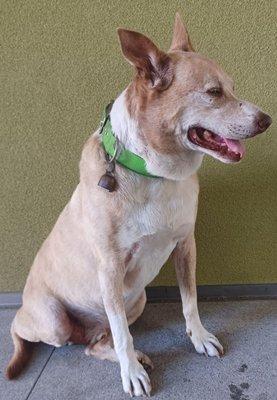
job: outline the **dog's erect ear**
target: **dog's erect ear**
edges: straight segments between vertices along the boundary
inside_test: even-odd
[[[181,18],[179,13],[176,13],[174,26],[173,33],[173,37],[172,42],[170,47],[170,51],[177,50],[188,51],[193,52],[194,50],[191,44],[189,36],[186,28]]]
[[[165,53],[157,48],[157,46],[147,37],[140,33],[119,28],[118,33],[121,45],[122,51],[125,57],[132,65],[136,67],[139,76],[146,81],[146,82],[151,88],[155,88],[159,90],[165,90],[170,84],[173,77],[173,70],[171,58]]]

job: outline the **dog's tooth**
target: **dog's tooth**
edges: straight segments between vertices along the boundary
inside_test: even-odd
[[[208,140],[209,139],[213,136],[212,135],[209,131],[205,130],[203,134],[203,137]]]
[[[198,138],[197,133],[195,129],[193,129],[192,132],[192,136],[195,140],[196,139]]]

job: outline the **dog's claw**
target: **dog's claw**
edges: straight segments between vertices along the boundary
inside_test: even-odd
[[[141,363],[148,374],[153,370],[153,367],[148,364],[146,364],[142,362]]]
[[[214,347],[217,349],[218,353],[217,357],[220,358],[224,356],[224,351],[223,347],[220,347],[213,343]]]
[[[219,358],[224,354],[223,348],[222,346],[216,337],[208,332],[203,326],[198,326],[194,328],[192,326],[191,330],[190,328],[191,334],[190,338],[197,352],[201,354],[205,354],[207,356],[211,356],[209,357],[215,356]]]

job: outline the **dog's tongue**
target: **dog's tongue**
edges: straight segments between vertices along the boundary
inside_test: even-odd
[[[241,157],[244,155],[245,151],[245,147],[242,142],[238,141],[240,140],[235,140],[231,139],[223,138],[224,141],[230,150],[235,153],[240,153]]]

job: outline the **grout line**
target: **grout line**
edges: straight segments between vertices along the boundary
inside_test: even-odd
[[[55,350],[55,347],[53,347],[53,348],[45,363],[42,368],[39,374],[35,380],[25,400],[28,400],[34,389],[37,383],[46,367]]]

